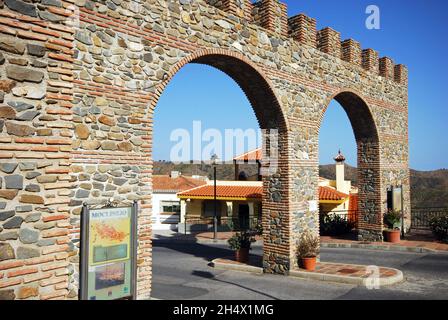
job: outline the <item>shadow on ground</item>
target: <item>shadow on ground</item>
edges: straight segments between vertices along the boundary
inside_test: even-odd
[[[217,278],[216,277],[215,275],[209,272],[203,271],[199,271],[193,270],[192,275],[215,281],[222,283],[227,284],[238,287],[245,290],[267,297],[268,299],[279,300],[281,300],[279,298],[275,297],[264,292],[253,289],[234,282],[222,280]]]
[[[212,246],[212,243],[209,244],[205,243],[199,243],[196,239],[192,239],[187,242],[183,241],[178,241],[174,238],[160,235],[157,235],[157,238],[153,239],[153,246],[158,247],[163,247],[172,250],[191,255],[195,257],[201,258],[209,262],[217,258],[228,258],[234,257],[235,254],[233,250]],[[254,245],[250,253],[251,259],[259,260],[262,255],[262,247]]]

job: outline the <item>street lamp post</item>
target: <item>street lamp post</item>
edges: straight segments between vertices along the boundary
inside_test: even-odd
[[[217,169],[216,167],[218,158],[216,154],[214,154],[211,158],[212,163],[213,167],[214,177],[214,217],[213,221],[214,227],[213,225],[214,231],[214,242],[217,242],[218,239],[217,234],[217,223],[218,225],[217,216]]]

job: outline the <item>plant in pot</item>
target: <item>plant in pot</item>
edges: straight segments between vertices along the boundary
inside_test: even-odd
[[[302,268],[309,271],[314,271],[316,266],[316,261],[320,251],[319,248],[319,244],[320,240],[318,236],[306,230],[301,236],[297,249],[298,257]]]
[[[401,217],[401,213],[398,211],[391,210],[389,209],[387,213],[384,216],[384,223],[387,227],[384,231],[385,240],[388,242],[394,243],[398,243],[400,240],[400,235],[401,231],[399,225],[400,227]]]
[[[252,242],[255,242],[255,239],[253,233],[249,231],[239,232],[234,234],[228,241],[230,248],[235,251],[235,257],[237,262],[246,263],[249,261],[249,250],[250,252]]]

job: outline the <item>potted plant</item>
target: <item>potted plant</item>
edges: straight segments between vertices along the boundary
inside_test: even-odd
[[[306,230],[301,236],[300,240],[298,244],[297,253],[298,251],[298,257],[302,268],[309,271],[314,271],[316,266],[316,260],[319,253],[319,244],[320,240],[318,236]]]
[[[385,241],[393,243],[397,243],[400,242],[400,235],[401,231],[399,226],[401,221],[401,214],[399,211],[389,210],[388,211],[384,216],[384,222],[387,227],[384,231]]]
[[[228,241],[230,248],[235,251],[235,257],[237,262],[246,263],[249,261],[249,250],[250,252],[252,242],[255,242],[255,239],[252,233],[248,231],[240,232],[234,234]]]

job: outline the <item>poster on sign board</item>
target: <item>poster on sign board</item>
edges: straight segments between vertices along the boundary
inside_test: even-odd
[[[96,209],[83,208],[82,225],[81,267],[82,271],[81,282],[81,298],[87,300],[101,300],[132,299],[135,295],[135,274],[136,246],[135,242],[136,236],[136,205],[129,207],[111,207]]]

